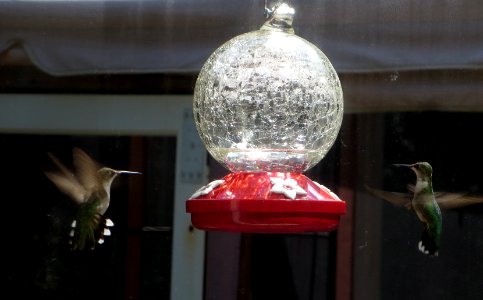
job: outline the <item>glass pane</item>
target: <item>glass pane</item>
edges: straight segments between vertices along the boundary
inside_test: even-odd
[[[84,121],[97,130],[109,129],[110,135],[69,134],[68,125],[52,117],[51,105],[74,107],[90,107],[104,96],[111,98],[102,107],[115,110],[117,103],[128,103],[123,112],[130,116],[129,108],[155,102],[160,112],[159,123],[166,121],[160,114],[186,108],[186,99],[191,99],[202,67],[214,50],[235,36],[259,29],[278,0],[209,0],[160,0],[90,1],[34,0],[30,1],[0,1],[0,157],[4,262],[0,271],[4,298],[27,299],[169,299],[179,291],[195,291],[192,300],[321,299],[353,300],[378,299],[483,299],[483,239],[481,170],[483,165],[479,140],[482,131],[483,1],[394,0],[378,1],[286,0],[295,10],[292,26],[296,34],[317,46],[327,56],[341,81],[344,111],[340,132],[324,159],[304,174],[331,189],[347,203],[347,210],[335,231],[297,234],[255,234],[240,232],[203,232],[191,226],[183,208],[182,198],[207,183],[203,179],[218,180],[229,172],[208,155],[207,168],[196,166],[191,178],[174,179],[186,170],[176,170],[176,159],[185,167],[205,159],[198,152],[192,160],[176,158],[176,150],[187,156],[198,146],[168,130],[158,133],[156,110],[154,129],[137,126],[139,117],[123,123],[125,132],[137,132],[134,136],[112,134],[121,120],[98,110]],[[71,251],[69,244],[71,224],[79,206],[53,184],[43,172],[55,168],[47,153],[51,153],[71,169],[73,148],[78,146],[103,165],[144,174],[119,176],[112,184],[107,216],[115,223],[103,244],[87,251]],[[416,184],[416,175],[411,169],[394,166],[425,161],[431,164],[433,192],[460,193],[473,196],[474,203],[454,202],[455,208],[441,207],[442,231],[438,256],[427,255],[417,248],[425,226],[411,204],[401,207],[370,191],[409,193],[409,200],[415,193],[407,187]],[[242,123],[263,121],[272,108],[262,100],[263,111],[254,109]],[[313,108],[312,100],[297,92],[298,77],[286,95],[300,95],[303,106]],[[251,81],[264,85],[266,76],[240,72],[244,84]],[[234,85],[222,92],[220,107],[232,112],[224,97],[246,84]],[[234,61],[248,60],[240,65],[252,67],[252,51],[233,55]],[[211,122],[212,128],[231,127],[239,115],[235,112],[228,123]],[[302,118],[283,128],[305,128]],[[264,144],[271,145],[273,135],[263,133]],[[34,127],[46,119],[55,127]],[[282,140],[291,135],[282,130],[275,133]],[[276,130],[276,117],[264,127]],[[287,75],[297,74],[294,69],[285,68]],[[275,105],[278,96],[266,94]],[[170,98],[169,106],[157,96]],[[58,136],[42,128],[64,133]],[[270,73],[274,64],[263,69]],[[320,116],[315,109],[310,116]]]

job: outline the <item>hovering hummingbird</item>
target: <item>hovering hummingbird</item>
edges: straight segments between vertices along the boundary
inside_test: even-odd
[[[69,235],[72,250],[81,250],[89,245],[93,250],[97,242],[101,245],[104,241],[104,236],[108,236],[111,234],[109,228],[115,224],[112,221],[104,216],[110,202],[110,187],[114,179],[120,174],[142,174],[137,172],[115,170],[107,167],[102,167],[82,150],[78,148],[73,148],[73,161],[75,169],[75,174],[66,167],[52,154],[48,153],[49,156],[58,168],[57,172],[46,171],[45,174],[57,187],[61,191],[71,198],[74,202],[78,204],[78,209],[74,219],[71,224]]]
[[[417,178],[416,185],[408,187],[413,192],[412,197],[408,197],[407,194],[400,194],[373,189],[366,186],[367,189],[377,196],[387,200],[394,204],[406,207],[407,209],[414,210],[418,218],[424,226],[423,232],[418,245],[418,249],[423,253],[437,256],[440,245],[442,230],[442,217],[440,208],[436,200],[432,185],[432,166],[427,162],[417,162],[411,165],[403,164],[398,164],[394,165],[408,167],[414,171]],[[448,194],[443,197],[440,193],[440,200],[454,200],[461,196],[457,194]]]

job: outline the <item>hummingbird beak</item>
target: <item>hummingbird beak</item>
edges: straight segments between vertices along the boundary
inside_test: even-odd
[[[415,165],[410,164],[412,165],[408,164],[393,164],[393,166],[400,167],[409,167],[410,168],[414,166]]]
[[[121,171],[116,171],[117,174],[143,174],[139,172],[129,171],[119,170]]]

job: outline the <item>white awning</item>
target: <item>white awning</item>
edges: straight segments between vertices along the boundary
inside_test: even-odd
[[[14,45],[23,47],[32,62],[45,72],[54,75],[98,74],[107,73],[175,73],[198,72],[211,53],[224,42],[239,34],[258,29],[265,20],[263,14],[264,0],[103,0],[63,1],[59,0],[19,1],[0,1],[0,54]],[[299,0],[287,2],[296,8],[294,26],[296,34],[317,45],[329,58],[339,73],[440,69],[476,69],[483,66],[483,2],[468,0],[396,0],[374,1],[340,0]]]

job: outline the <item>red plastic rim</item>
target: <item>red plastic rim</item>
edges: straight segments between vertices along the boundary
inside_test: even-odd
[[[199,229],[261,233],[288,233],[295,232],[328,231],[336,229],[341,215],[345,214],[346,204],[327,188],[311,180],[302,174],[296,173],[262,172],[254,173],[245,172],[241,173],[232,173],[219,180],[214,181],[198,190],[186,203],[186,209],[191,215],[192,225]]]

